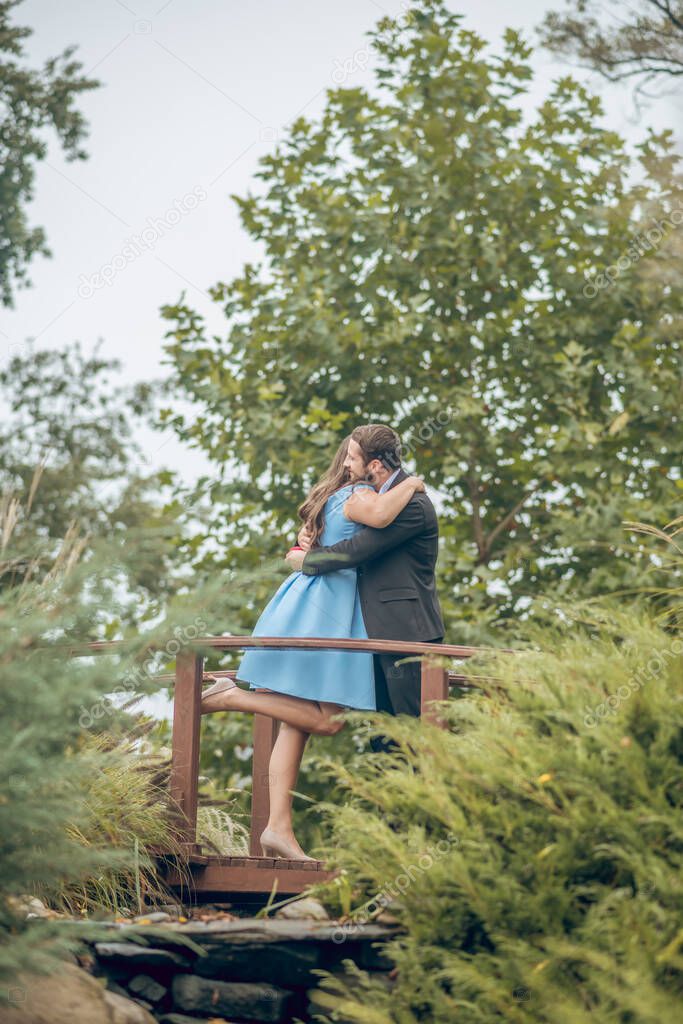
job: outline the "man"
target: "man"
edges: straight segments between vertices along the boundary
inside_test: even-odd
[[[347,540],[310,550],[310,540],[305,530],[300,531],[299,542],[306,552],[292,552],[286,557],[290,567],[307,575],[318,575],[344,568],[357,567],[359,592],[365,625],[369,638],[440,643],[443,639],[444,628],[434,577],[438,546],[438,522],[432,502],[425,492],[416,492],[392,523],[382,529],[366,527]],[[381,494],[407,477],[400,464],[401,445],[398,433],[383,424],[370,424],[353,429],[345,463],[351,482],[367,481]],[[377,708],[393,715],[401,714],[420,715],[421,667],[419,661],[396,666],[398,654],[374,654],[374,665]],[[387,744],[381,740],[372,743],[373,749],[387,749]]]

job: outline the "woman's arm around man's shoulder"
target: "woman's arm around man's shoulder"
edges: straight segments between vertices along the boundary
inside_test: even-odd
[[[378,494],[370,485],[365,484],[356,486],[344,504],[344,513],[346,518],[360,524],[376,528],[386,528],[406,506],[416,492],[425,490],[424,483],[418,476],[409,476],[382,494]]]

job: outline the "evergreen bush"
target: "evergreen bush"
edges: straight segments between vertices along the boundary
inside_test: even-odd
[[[152,694],[159,686],[150,673],[140,672],[140,663],[175,622],[168,618],[144,635],[125,637],[114,655],[76,656],[86,641],[104,639],[111,623],[120,622],[121,603],[127,595],[117,595],[117,547],[103,539],[89,543],[72,522],[55,557],[53,540],[26,527],[40,472],[26,497],[6,492],[0,502],[0,737],[0,1006],[11,1001],[11,980],[24,970],[51,973],[68,951],[76,948],[75,931],[60,927],[59,920],[27,921],[24,897],[40,897],[49,909],[66,909],[87,916],[94,910],[139,910],[143,887],[152,885],[153,871],[145,848],[154,842],[171,843],[177,827],[163,791],[163,764],[139,746],[143,720],[131,710],[143,693]],[[181,622],[189,618],[182,608],[174,612]],[[130,673],[131,684],[115,692]]]
[[[381,716],[368,729],[394,737],[401,754],[359,758],[351,764],[329,761],[329,774],[347,790],[347,805],[327,808],[333,833],[330,859],[344,874],[322,891],[333,904],[349,886],[355,904],[337,938],[352,940],[355,924],[379,914],[387,906],[407,931],[390,945],[397,978],[391,995],[361,971],[353,987],[328,975],[323,985],[332,1019],[362,1024],[521,1021],[573,1024],[584,1021],[646,1024],[677,1019],[683,993],[683,638],[655,621],[650,610],[606,604],[585,609],[566,607],[559,626],[533,629],[530,648],[515,655],[485,654],[470,664],[470,674],[499,680],[442,706],[449,727],[442,731],[424,722]]]

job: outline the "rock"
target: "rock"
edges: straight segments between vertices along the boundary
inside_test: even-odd
[[[7,900],[14,912],[22,916],[27,919],[52,917],[57,916],[54,911],[49,910],[43,902],[38,898],[29,894],[22,894],[17,896],[9,896]]]
[[[299,942],[257,942],[225,942],[210,948],[208,955],[196,961],[194,971],[197,976],[216,979],[249,982],[270,982],[275,985],[293,986],[301,984],[309,985],[314,983],[313,970],[321,966],[321,948],[319,943]]]
[[[110,978],[107,978],[107,988],[106,990],[114,993],[120,995],[125,998],[130,998],[129,994],[125,988],[118,984]]]
[[[110,1011],[110,1024],[156,1024],[155,1018],[143,1007],[131,999],[125,998],[114,992],[107,990],[104,994],[106,1003]]]
[[[302,919],[329,920],[329,916],[324,906],[317,900],[311,897],[305,897],[285,905],[275,912],[274,917],[292,920]]]
[[[128,984],[128,988],[135,996],[147,1001],[151,1004],[156,1004],[160,1002],[167,993],[167,988],[151,977],[143,974],[138,974],[132,978]]]
[[[172,989],[175,1006],[194,1015],[205,1014],[212,1016],[232,1016],[238,1019],[254,1020],[266,1024],[276,1024],[284,1019],[291,1019],[290,1008],[293,1002],[292,993],[272,985],[228,982],[205,979],[192,975],[179,975],[174,978]]]
[[[344,925],[331,921],[272,919],[242,919],[231,921],[213,921],[206,923],[190,922],[182,928],[182,932],[203,947],[227,941],[236,942],[244,942],[269,940],[273,942],[302,940],[309,941],[339,941],[339,935],[351,933],[355,937],[365,940],[375,940],[380,941],[386,937],[393,937],[397,930],[394,926],[371,924],[352,923]]]
[[[180,904],[168,903],[170,904],[159,904],[156,911],[167,913],[170,917],[175,918],[183,916],[187,916],[186,911]]]
[[[190,966],[191,961],[187,958],[169,950],[141,946],[132,942],[97,942],[94,947],[98,959],[102,965],[121,968],[128,967],[133,973],[139,973],[140,967],[153,968],[160,970],[175,970]]]
[[[69,963],[59,964],[55,973],[49,976],[24,973],[18,976],[7,988],[11,1004],[2,1008],[2,1024],[155,1024],[154,1018],[132,1001],[105,990],[103,984],[83,969]]]

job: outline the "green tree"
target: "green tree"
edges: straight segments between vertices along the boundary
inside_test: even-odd
[[[0,585],[14,584],[33,562],[32,549],[43,551],[42,557],[53,558],[67,535],[74,530],[86,538],[107,538],[118,557],[112,572],[112,585],[124,585],[130,595],[128,617],[139,622],[159,613],[163,599],[179,587],[182,573],[175,556],[178,537],[177,508],[172,501],[165,506],[164,493],[173,476],[166,468],[147,471],[142,452],[134,436],[135,430],[153,417],[158,392],[155,382],[124,385],[116,379],[121,369],[119,361],[103,358],[99,353],[100,342],[89,356],[76,343],[61,350],[36,349],[32,344],[25,353],[14,355],[0,371],[0,400],[7,411],[0,429],[0,491],[7,494],[15,491],[27,495],[26,510],[16,525],[28,552],[25,563],[13,563],[10,577],[0,578]],[[37,465],[40,485],[31,487]]]
[[[23,41],[33,33],[31,29],[10,24],[9,15],[20,0],[0,0],[0,295],[4,305],[12,307],[15,287],[30,284],[27,278],[28,265],[37,254],[51,255],[43,228],[29,226],[24,207],[32,200],[36,161],[43,160],[47,152],[46,129],[54,129],[68,160],[86,159],[87,155],[80,145],[86,134],[86,121],[75,105],[81,93],[99,86],[99,81],[81,76],[81,63],[71,58],[76,46],[68,47],[61,55],[49,59],[40,71],[23,67],[16,58],[23,57]]]
[[[439,0],[423,0],[399,20],[383,19],[372,34],[377,89],[331,89],[319,124],[299,118],[275,153],[261,160],[259,192],[237,200],[245,229],[263,246],[263,260],[211,292],[229,320],[226,337],[207,336],[202,318],[182,300],[163,309],[170,326],[167,347],[178,391],[200,407],[190,418],[167,409],[165,421],[216,463],[216,476],[199,484],[214,517],[210,537],[219,554],[195,558],[201,572],[216,564],[251,567],[280,553],[294,535],[296,506],[342,436],[360,421],[391,422],[404,438],[420,472],[441,498],[440,590],[452,638],[491,640],[491,624],[517,619],[539,591],[596,593],[636,581],[638,562],[619,556],[638,544],[621,529],[621,518],[661,523],[673,519],[681,499],[681,288],[645,271],[665,250],[644,238],[658,220],[660,237],[671,237],[683,213],[669,134],[647,137],[632,160],[619,136],[602,124],[600,100],[564,76],[530,117],[522,109],[532,75],[527,44],[510,29],[498,55]],[[243,612],[246,625],[268,593],[264,589]],[[639,164],[648,180],[631,184]]]

